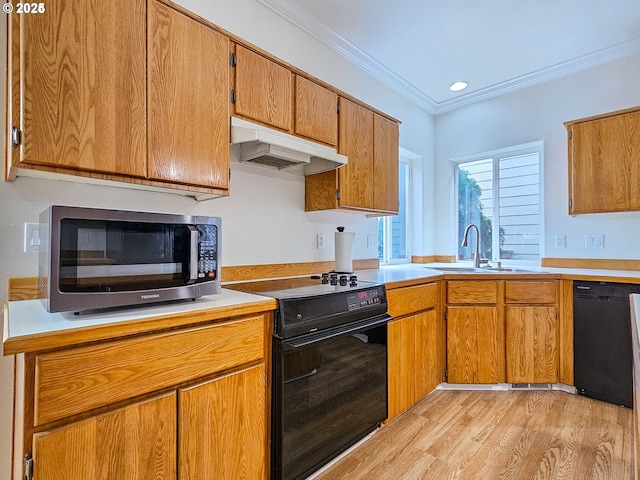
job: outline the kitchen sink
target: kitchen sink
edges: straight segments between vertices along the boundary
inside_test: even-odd
[[[457,267],[439,267],[424,267],[427,268],[444,272],[474,273],[507,273],[511,272],[515,273],[520,272],[532,272],[529,270],[525,270],[516,268],[496,267],[482,267],[478,268],[470,267],[465,267],[461,266]]]

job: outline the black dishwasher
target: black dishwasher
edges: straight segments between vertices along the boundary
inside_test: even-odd
[[[631,336],[629,294],[640,292],[640,285],[600,282],[575,281],[573,285],[574,303],[574,364],[575,386],[579,394],[631,408],[633,407],[632,347]]]

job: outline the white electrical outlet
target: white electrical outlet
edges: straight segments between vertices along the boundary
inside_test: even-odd
[[[24,252],[38,252],[40,244],[39,229],[39,223],[24,223]]]
[[[557,234],[555,235],[554,244],[555,248],[565,248],[566,246],[566,239],[565,235],[561,234]]]
[[[317,236],[317,249],[324,249],[325,247],[325,242],[324,233],[318,233]]]
[[[585,236],[585,248],[587,249],[600,248],[604,248],[604,234],[590,234]]]
[[[367,236],[367,248],[369,249],[373,248],[373,235],[369,234]]]

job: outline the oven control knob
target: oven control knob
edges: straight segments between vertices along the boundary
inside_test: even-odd
[[[348,277],[345,275],[341,275],[339,278],[339,282],[341,286],[347,286],[348,282]]]

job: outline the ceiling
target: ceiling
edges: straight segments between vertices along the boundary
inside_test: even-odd
[[[300,27],[412,101],[432,113],[437,114],[640,52],[640,0],[313,0],[257,0],[261,3]],[[468,88],[458,93],[449,91],[449,84],[459,80],[468,81]]]

